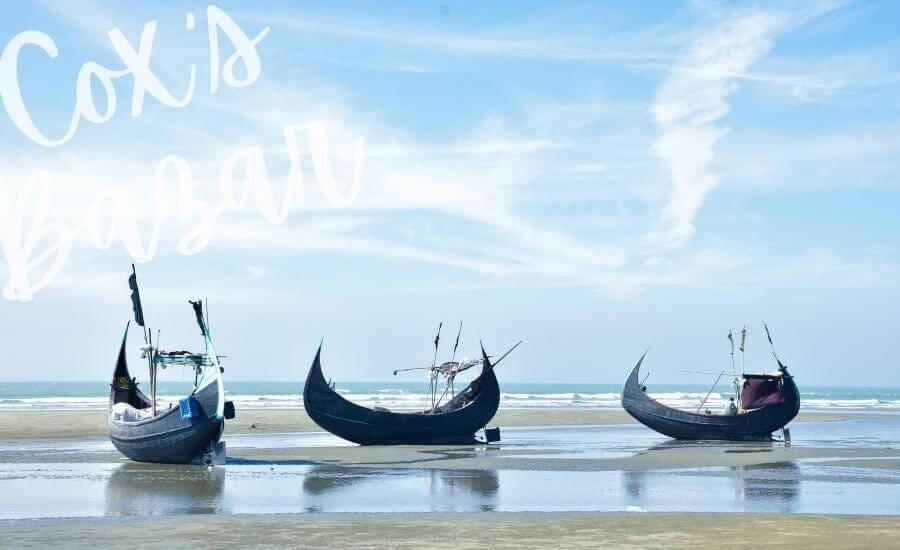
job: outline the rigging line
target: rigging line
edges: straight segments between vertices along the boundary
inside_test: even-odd
[[[445,387],[444,391],[441,395],[434,407],[432,409],[432,415],[434,412],[440,404],[447,392],[450,387],[450,383],[448,383]]]
[[[768,355],[760,355],[762,356],[757,356],[746,360],[747,363],[751,363],[760,361],[765,359],[769,359],[771,357]],[[705,374],[718,374],[718,372],[706,372]],[[686,370],[681,370],[678,372],[693,372]],[[725,366],[721,367],[722,369],[726,368]]]
[[[725,371],[723,370],[715,381],[710,389],[707,393],[697,410],[698,414],[702,408],[707,400],[709,396],[718,383],[720,379],[724,374]]]
[[[517,343],[505,353],[496,361],[492,363],[492,367],[495,367],[522,343],[523,343],[523,340],[521,340]]]

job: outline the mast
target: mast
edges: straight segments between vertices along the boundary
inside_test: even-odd
[[[741,341],[740,350],[742,354],[742,375],[745,374],[745,350],[746,346],[747,328],[745,324],[741,331]]]
[[[148,330],[145,324],[135,267],[132,262],[132,273],[129,277],[128,281],[131,292],[131,297],[135,322],[143,328],[144,345],[144,349],[148,362],[149,374],[151,386],[151,412],[154,417],[156,414],[156,379],[155,366],[153,360],[153,351],[151,339],[148,336]]]
[[[462,325],[462,320],[459,326],[458,332],[452,354],[451,359],[451,364],[450,385],[450,389],[451,395],[455,395],[454,382],[456,372],[454,371],[455,355],[457,351],[460,340]]]
[[[740,379],[736,375],[735,365],[734,350],[734,346],[733,331],[729,328],[728,338],[730,342],[731,349],[730,350],[731,363],[732,377],[732,388],[735,394],[735,398],[737,401],[740,397]]]
[[[216,352],[211,339],[208,322],[208,303],[206,317],[204,317],[203,307],[204,302],[200,300],[195,302],[190,300],[188,301],[192,306],[205,343],[206,351],[206,356],[210,363],[210,368],[214,369],[218,395],[218,400],[216,412],[216,417],[219,421],[224,418],[224,406],[225,400],[224,385],[222,375],[222,368],[219,362],[219,357]]]
[[[438,330],[434,342],[434,352],[433,361],[429,377],[430,383],[431,405],[432,409],[434,408],[436,395],[436,374],[435,370],[436,364],[436,360],[442,326],[442,320],[439,324]]]
[[[731,364],[732,372],[733,376],[736,376],[735,368],[734,351],[734,345],[733,334],[732,330],[729,330],[728,336],[727,336],[730,342],[731,346],[730,357],[731,355]]]
[[[147,341],[147,349],[146,353],[150,370],[151,392],[151,410],[152,416],[156,417],[157,407],[157,370],[153,360],[152,330],[148,330],[149,334]]]

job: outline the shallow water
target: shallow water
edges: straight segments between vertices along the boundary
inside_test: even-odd
[[[900,514],[900,470],[883,462],[900,459],[900,422],[890,417],[836,422],[794,424],[792,448],[832,449],[821,457],[781,461],[775,456],[784,443],[679,443],[637,425],[517,428],[503,430],[504,445],[490,448],[453,448],[456,456],[466,456],[476,467],[457,469],[419,467],[415,464],[340,465],[324,460],[308,462],[235,459],[220,467],[146,465],[119,460],[106,440],[0,443],[0,519],[178,514],[475,511],[611,511],[800,512],[870,514]],[[566,458],[601,460],[634,457],[658,451],[679,456],[686,464],[709,453],[751,456],[767,463],[736,466],[621,469],[602,471],[574,471],[561,468],[537,470],[478,467],[480,457],[514,456],[520,460],[532,457],[564,463]],[[227,439],[230,452],[272,449],[332,449],[347,463],[371,449],[358,449],[326,433],[228,435]],[[78,462],[79,453],[109,453],[105,462]],[[865,452],[847,452],[872,448],[873,458],[883,458],[875,467],[867,467]],[[415,463],[419,448],[393,450]]]
[[[3,495],[0,499],[0,519],[177,514],[238,513],[489,511],[615,511],[794,512],[880,514],[900,514],[896,496],[900,485],[900,476],[859,468],[844,468],[839,477],[802,460],[750,466],[693,470],[581,472],[456,469],[400,469],[319,465],[231,465],[213,468],[118,464],[83,464],[1,465],[0,473]]]

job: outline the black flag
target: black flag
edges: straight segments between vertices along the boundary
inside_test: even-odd
[[[432,366],[433,370],[436,365],[436,359],[437,355],[440,336],[440,334],[442,326],[442,322],[440,322],[437,334],[435,338],[434,344],[435,348],[433,361]]]
[[[442,322],[440,322],[439,327],[434,343],[435,349],[437,349],[439,344],[440,334],[442,326]]]
[[[143,327],[145,326],[140,296],[136,276],[134,264],[132,264],[133,273],[129,277],[128,281],[131,291],[131,298],[133,305],[134,317],[137,324]]]
[[[205,337],[207,336],[207,331],[203,315],[202,302],[201,300],[193,301],[189,299],[189,302],[192,306],[195,313],[198,324],[200,326],[202,335]]]
[[[455,359],[455,353],[457,352],[460,339],[462,325],[461,321],[459,328],[457,337],[455,343],[453,352],[453,356]]]
[[[787,368],[782,362],[778,356],[774,348],[774,344],[767,325],[763,322],[766,332],[768,340],[769,341],[772,353],[776,360],[779,366],[779,369],[783,371]]]
[[[765,328],[768,340],[771,346],[774,346],[774,344],[768,328],[766,323],[764,321],[764,328]]]

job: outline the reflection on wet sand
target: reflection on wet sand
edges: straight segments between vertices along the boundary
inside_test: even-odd
[[[498,474],[493,470],[459,469],[401,470],[379,470],[368,468],[333,466],[319,466],[311,469],[304,477],[302,488],[304,494],[316,503],[317,497],[325,497],[351,491],[359,495],[369,490],[377,491],[379,487],[385,487],[385,481],[392,479],[400,483],[408,482],[415,483],[421,480],[427,485],[430,499],[437,505],[455,502],[461,504],[462,509],[476,509],[487,511],[495,509],[495,500],[500,486]],[[309,510],[316,510],[318,506],[312,506]],[[371,489],[365,485],[372,485]]]
[[[729,467],[726,476],[732,480],[735,511],[763,512],[767,513],[796,511],[801,491],[801,471],[799,466],[792,461]],[[628,497],[628,504],[640,506],[658,506],[675,488],[674,480],[680,476],[685,491],[703,491],[717,485],[722,475],[722,469],[711,469],[691,474],[670,471],[636,470],[622,472],[622,490]],[[721,510],[723,495],[708,494],[709,502],[717,502]],[[682,493],[681,498],[687,498],[686,493]]]
[[[746,503],[746,511],[783,512],[794,512],[800,494],[801,482],[801,471],[799,466],[791,461],[762,464],[748,465],[732,468],[737,485],[736,496],[740,501]]]
[[[705,466],[693,470],[649,469],[626,470],[622,472],[622,490],[629,498],[629,505],[646,506],[657,506],[669,497],[664,493],[669,492],[679,483],[682,487],[682,498],[686,498],[686,492],[692,492],[702,499],[709,498],[710,502],[727,498],[728,493],[715,495],[708,492],[713,485],[713,478],[729,477],[733,488],[733,509],[737,511],[780,512],[795,512],[801,490],[801,470],[795,461],[778,461],[732,466]],[[705,455],[720,453],[724,455],[756,455],[767,457],[781,444],[777,442],[704,442],[669,440],[648,447],[645,452],[699,452]]]
[[[107,480],[105,494],[106,515],[113,516],[178,514],[202,514],[228,512],[223,507],[223,497],[226,470],[218,467],[146,464],[128,462],[117,468]]]

